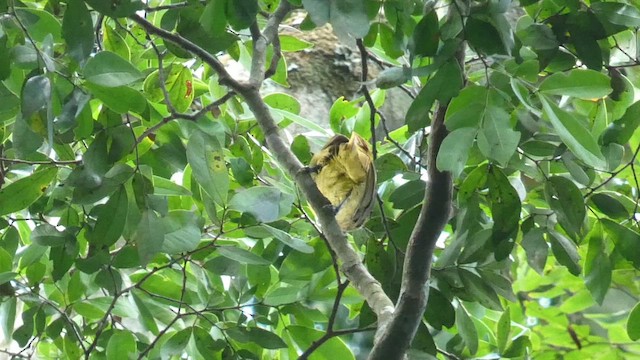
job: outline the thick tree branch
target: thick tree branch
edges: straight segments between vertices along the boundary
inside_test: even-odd
[[[389,323],[378,329],[374,346],[368,359],[382,360],[403,359],[414,337],[420,323],[426,306],[427,296],[425,287],[430,275],[431,264],[436,242],[449,219],[452,194],[452,177],[450,172],[440,172],[436,166],[436,159],[442,142],[448,133],[443,120],[449,103],[440,103],[437,108],[431,126],[428,155],[428,174],[429,178],[421,211],[408,243],[403,270],[403,279],[399,299],[394,313]],[[452,61],[457,61],[461,67],[464,57],[463,44]]]

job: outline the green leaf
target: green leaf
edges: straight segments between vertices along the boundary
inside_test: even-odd
[[[13,256],[3,248],[0,248],[0,273],[7,273],[13,270]],[[6,282],[7,281],[3,281],[2,283]]]
[[[85,2],[91,6],[95,10],[107,16],[116,18],[132,16],[138,11],[143,9],[145,5],[141,0],[85,0]]]
[[[392,67],[392,68],[388,68],[379,73],[376,79],[376,87],[383,89],[387,89],[402,85],[408,81],[409,77],[404,68]]]
[[[394,32],[394,31],[388,24],[384,23],[375,23],[374,26],[378,28],[379,35],[380,41],[381,46],[387,56],[391,58],[398,58],[404,55],[404,48],[403,39],[398,32]]]
[[[304,128],[311,130],[316,131],[324,135],[330,136],[326,128],[322,126],[315,122],[287,111],[271,108],[274,115],[280,116],[284,119],[288,119]]]
[[[459,269],[458,273],[461,279],[465,289],[473,298],[486,308],[498,311],[502,311],[502,306],[495,290],[483,279],[470,271],[463,269]]]
[[[192,332],[192,328],[189,327],[181,330],[173,334],[163,345],[161,351],[163,356],[167,357],[173,355],[178,355],[182,354],[185,348],[189,342],[191,338]]]
[[[33,243],[43,246],[48,246],[52,247],[63,246],[69,240],[73,240],[73,237],[68,232],[64,231],[59,231],[53,226],[49,224],[42,224],[35,227],[31,234],[31,239]]]
[[[383,243],[373,237],[369,237],[366,244],[365,264],[372,276],[380,282],[387,293],[392,292],[388,289],[392,289],[394,284],[394,278],[396,278],[396,261],[395,254],[388,252]],[[393,292],[397,291],[395,288]]]
[[[602,51],[596,39],[588,36],[584,36],[584,30],[579,28],[577,29],[571,29],[570,32],[578,57],[588,68],[593,70],[598,71],[602,68],[603,60],[603,56]]]
[[[226,331],[229,336],[235,340],[245,343],[250,342],[255,344],[265,349],[273,349],[286,348],[287,344],[277,335],[272,332],[256,327],[239,327],[231,328]]]
[[[226,205],[230,181],[227,168],[221,145],[216,138],[200,131],[194,131],[189,139],[186,150],[187,158],[197,182],[212,199],[217,205]]]
[[[536,51],[553,50],[557,49],[560,44],[549,26],[545,24],[534,23],[525,28],[517,30],[516,34],[519,40],[522,41],[523,45],[530,47]]]
[[[459,128],[449,133],[444,139],[438,152],[436,164],[440,171],[450,171],[454,177],[458,177],[466,164],[470,150],[473,145],[477,131],[479,131],[475,128],[466,127],[464,128]]]
[[[354,41],[352,39],[364,38],[367,34],[369,30],[369,19],[367,15],[363,0],[345,0],[341,1],[309,0],[302,0],[305,10],[307,10],[314,24],[318,26],[321,26],[328,22],[330,22],[334,31],[340,40],[344,42]]]
[[[128,85],[143,78],[142,73],[129,62],[112,52],[106,51],[101,51],[93,57],[88,60],[84,68],[84,76],[87,81],[99,86],[111,88]]]
[[[194,99],[193,83],[194,79],[191,70],[185,66],[178,64],[173,64],[167,68],[164,68],[163,74],[164,86],[168,94],[170,104],[179,112],[184,112],[189,109]],[[144,82],[143,87],[145,93],[150,101],[158,103],[165,103],[164,95],[161,87],[159,70],[156,70],[147,76]]]
[[[312,157],[310,146],[307,138],[303,135],[299,133],[293,140],[291,144],[291,150],[295,155],[298,159],[298,160],[304,164],[308,164]]]
[[[51,272],[52,280],[57,282],[66,275],[78,256],[78,250],[77,243],[74,238],[70,235],[70,241],[66,241],[63,246],[51,247],[49,254],[49,258],[53,263],[53,268]]]
[[[80,63],[86,59],[92,52],[94,44],[94,31],[91,15],[86,6],[82,0],[71,0],[67,2],[67,7],[64,14],[64,18],[62,26],[62,35],[68,46],[68,51],[70,56]]]
[[[145,210],[142,215],[134,236],[134,240],[138,248],[141,263],[144,265],[148,263],[162,248],[165,234],[163,224],[161,220],[153,210]]]
[[[471,318],[462,304],[458,304],[458,306],[456,309],[456,323],[459,333],[463,340],[471,355],[475,354],[478,350],[479,341],[478,337],[478,333],[472,319]]]
[[[312,48],[314,44],[298,38],[290,35],[280,35],[280,44],[282,52],[294,52]]]
[[[192,196],[192,192],[182,186],[175,183],[168,179],[159,176],[153,175],[154,195],[171,196]]]
[[[525,353],[528,348],[531,348],[531,342],[528,336],[520,336],[515,339],[507,349],[501,355],[506,358],[515,358],[520,357]]]
[[[166,217],[162,218],[163,227],[165,232],[165,237],[162,249],[166,254],[177,254],[194,250],[200,242],[201,236],[202,221],[194,212],[185,210],[172,210]]]
[[[121,330],[123,331],[118,331],[110,337],[107,345],[106,352],[106,356],[107,360],[113,360],[122,359],[123,354],[131,355],[135,355],[137,353],[136,348],[136,339],[133,335],[133,333],[125,330]]]
[[[485,187],[487,181],[488,175],[488,169],[489,165],[485,163],[479,166],[472,170],[467,176],[462,183],[458,192],[458,201],[463,203],[468,201],[474,195],[477,190]]]
[[[438,49],[439,37],[438,17],[435,10],[431,10],[426,14],[423,17],[418,23],[415,28],[412,36],[413,46],[413,55],[426,57],[436,55]]]
[[[44,75],[38,75],[28,79],[25,83],[21,95],[22,102],[21,109],[23,118],[28,121],[32,116],[42,109],[50,107],[51,95],[51,82],[49,78]],[[44,132],[37,132],[41,134]]]
[[[260,226],[275,237],[274,238],[278,240],[284,244],[298,251],[305,253],[312,253],[314,250],[312,246],[311,246],[301,239],[292,236],[286,232],[268,225],[264,224]]]
[[[240,30],[248,28],[253,23],[254,23],[259,9],[257,0],[228,0],[227,3],[226,10],[227,20],[234,30]]]
[[[437,353],[437,349],[432,336],[430,333],[429,329],[424,322],[421,322],[416,333],[412,342],[411,343],[411,347],[407,354],[410,358],[414,358],[414,353],[415,351],[419,352],[415,356],[417,358],[421,358],[427,354],[433,355],[434,360]]]
[[[8,45],[8,39],[2,27],[0,27],[0,81],[5,80],[10,77],[11,71],[11,59],[12,55],[10,52]],[[3,84],[0,88],[0,94],[2,94],[4,88]],[[2,110],[0,107],[0,114],[2,114]],[[1,116],[0,120],[2,120]]]
[[[281,283],[280,286],[275,288],[270,289],[266,294],[264,298],[264,303],[270,306],[276,306],[290,304],[294,303],[301,300],[303,296],[299,287],[295,286],[284,286],[283,287]]]
[[[266,223],[275,221],[287,215],[291,210],[294,199],[292,195],[285,193],[274,187],[258,186],[240,191],[235,194],[229,203],[229,208],[242,212],[248,213],[255,217],[257,221]]]
[[[127,193],[123,186],[111,196],[105,205],[101,207],[98,213],[96,223],[92,231],[87,233],[87,237],[90,243],[100,246],[111,246],[119,239],[122,234],[127,219],[128,209],[128,202]]]
[[[155,318],[147,306],[139,296],[136,291],[132,291],[132,297],[140,316],[141,323],[145,329],[156,335],[160,332],[157,326]]]
[[[301,108],[300,104],[297,99],[290,95],[283,93],[270,93],[263,98],[264,102],[271,107],[277,109],[284,110],[291,113],[295,114],[299,114]]]
[[[4,122],[6,120],[14,118],[18,114],[20,110],[20,98],[12,93],[0,82],[0,122]],[[2,65],[1,63],[3,55],[0,51],[0,68]],[[0,69],[0,79],[2,78],[1,67]],[[14,128],[14,135],[16,131]],[[0,42],[2,41],[0,38]]]
[[[495,106],[491,106],[486,109],[481,128],[478,133],[478,148],[487,158],[495,160],[502,166],[506,166],[509,161],[516,151],[520,138],[520,133],[513,130],[510,121],[510,115],[503,109]]]
[[[315,359],[320,360],[334,360],[338,359],[343,360],[355,360],[355,356],[345,342],[339,337],[334,337],[325,342],[315,350],[313,354]],[[318,330],[297,325],[294,325],[286,327],[289,333],[300,349],[308,349],[313,343],[324,335],[325,331]]]
[[[572,181],[566,178],[558,176],[554,176],[549,178],[545,185],[545,196],[550,207],[556,214],[559,223],[571,237],[577,240],[580,240],[581,231],[586,214],[586,208],[584,203],[584,199],[580,191]]]
[[[144,97],[140,92],[126,86],[114,87],[116,88],[100,86],[90,83],[85,83],[86,87],[94,96],[100,100],[110,109],[116,113],[120,114],[124,114],[131,111],[132,112],[140,114],[144,112],[147,107],[146,99]]]
[[[601,222],[608,234],[613,240],[616,246],[616,249],[622,257],[633,263],[633,264],[636,269],[640,269],[640,245],[640,234],[629,228],[611,220],[607,219],[600,219]]]
[[[617,143],[618,144],[623,145],[627,144],[637,129],[640,125],[640,101],[637,101],[626,109],[625,113],[621,118],[616,120],[609,125],[602,134],[601,136],[603,144]]]
[[[313,248],[313,252],[307,253],[296,251],[289,252],[279,269],[279,278],[285,281],[288,279],[301,280],[307,279],[312,275],[320,272],[328,268],[332,265],[332,261],[330,253],[327,250],[325,243],[318,238],[316,238],[309,243]]]
[[[640,26],[640,10],[635,6],[622,3],[608,2],[595,2],[590,5],[595,14],[601,19],[604,19],[613,24],[625,27],[636,28]]]
[[[424,317],[431,327],[441,330],[443,326],[450,328],[455,324],[456,315],[455,314],[455,310],[449,299],[448,299],[438,290],[431,286],[428,293],[427,306],[425,310]]]
[[[8,339],[13,338],[14,327],[15,325],[16,315],[17,297],[13,296],[5,300],[0,303],[0,329],[5,337]]]
[[[204,357],[209,356],[224,349],[226,344],[222,339],[214,340],[211,336],[208,331],[198,326],[193,326],[193,336],[196,347],[199,353]]]
[[[243,264],[258,265],[268,265],[271,263],[269,261],[251,252],[241,248],[233,246],[220,246],[215,249],[219,254],[227,258],[238,262]]]
[[[561,109],[556,105],[548,100],[545,96],[540,96],[540,101],[542,102],[545,114],[557,132],[562,141],[578,158],[594,168],[600,169],[605,167],[606,163],[597,142],[587,128],[575,118],[572,114]]]
[[[461,70],[456,62],[451,61],[443,65],[433,77],[429,80],[416,97],[407,111],[406,118],[406,122],[410,133],[414,132],[428,125],[429,124],[428,113],[436,99],[444,104],[457,95],[462,87],[462,79]]]
[[[498,321],[496,325],[496,335],[498,348],[498,352],[501,353],[505,350],[507,344],[510,337],[511,320],[510,315],[510,310],[508,306],[503,312]]]
[[[566,267],[570,273],[576,276],[579,276],[581,271],[580,260],[576,244],[558,232],[552,231],[551,230],[549,239],[551,244],[551,248],[554,255],[560,264]]]
[[[62,42],[62,32],[60,23],[50,12],[32,8],[15,8],[15,13],[20,20],[22,26],[26,27],[28,29],[29,37],[39,43],[43,43],[48,36],[53,36],[53,40],[56,44]]]
[[[330,17],[330,1],[312,0],[302,0],[303,7],[309,14],[314,24],[318,26],[322,26],[328,22]]]
[[[228,32],[211,33],[209,29],[205,29],[200,23],[204,8],[200,6],[196,5],[183,8],[179,11],[178,23],[176,29],[179,34],[198,45],[212,54],[226,50],[239,40],[237,36]],[[169,50],[181,57],[189,57],[189,53],[185,53],[184,49],[169,41],[165,42]],[[220,0],[226,3],[230,3],[230,0]]]
[[[218,36],[226,32],[227,19],[226,18],[225,10],[228,0],[213,0],[208,2],[204,9],[200,18],[200,23],[206,32],[213,36]]]
[[[470,45],[473,49],[487,55],[502,54],[509,54],[510,50],[503,41],[503,39],[495,26],[490,23],[475,17],[469,17],[466,22],[465,31],[466,38]]]
[[[585,261],[584,273],[585,277],[585,283],[593,298],[598,304],[602,305],[605,296],[611,284],[612,274],[612,265],[606,252],[605,253],[603,231],[601,223],[597,223],[591,230],[587,236],[586,241],[588,245],[588,249]]]
[[[634,307],[629,314],[627,321],[627,325],[626,327],[628,336],[632,341],[636,341],[640,339],[640,302],[634,306]]]
[[[41,169],[29,176],[18,180],[0,189],[0,215],[3,215],[17,212],[26,208],[40,198],[44,193],[55,178],[57,173],[57,168],[53,167]]]
[[[408,182],[400,186],[393,191],[389,197],[389,202],[390,200],[394,208],[406,210],[411,208],[419,204],[423,201],[425,190],[425,182],[419,178]]]
[[[455,131],[456,129],[468,127],[473,128],[479,127],[481,123],[482,118],[489,103],[489,99],[490,93],[486,87],[472,85],[466,87],[460,91],[459,95],[452,99],[447,109],[445,116],[445,122],[446,126],[449,131]]]
[[[127,60],[131,60],[131,51],[128,45],[122,35],[113,29],[108,23],[103,23],[103,33],[102,42],[104,49],[112,52]]]
[[[572,96],[577,98],[589,100],[606,97],[612,91],[610,83],[610,78],[604,74],[593,70],[585,69],[573,69],[566,73],[562,72],[556,73],[549,76],[540,84],[539,91],[544,94]]]
[[[406,166],[404,162],[397,155],[390,153],[386,153],[379,156],[375,161],[375,168],[377,172],[377,178],[378,184],[388,180],[392,178],[396,175],[406,171]]]
[[[619,194],[614,192],[600,192],[592,194],[589,198],[589,201],[593,203],[597,209],[606,215],[612,218],[621,220],[628,219],[630,216],[629,210],[626,208],[620,200],[623,197]]]
[[[544,270],[548,255],[549,247],[544,238],[544,231],[540,228],[533,228],[524,234],[522,242],[522,246],[526,252],[528,264],[537,272],[542,275]]]
[[[518,194],[502,171],[496,166],[490,166],[487,180],[487,184],[489,189],[489,198],[491,206],[491,212],[493,220],[492,237],[493,242],[496,247],[495,256],[497,260],[501,260],[507,257],[510,253],[515,243],[514,240],[517,233],[520,218],[521,206],[521,202]]]

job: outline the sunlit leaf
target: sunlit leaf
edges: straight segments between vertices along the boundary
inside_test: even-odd
[[[562,95],[571,96],[583,99],[587,99],[601,98],[609,94],[611,91],[610,78],[599,72],[592,70],[575,69],[565,73],[556,73],[546,78],[540,85],[540,92],[553,95]]]
[[[0,215],[12,213],[25,209],[43,195],[51,183],[55,179],[57,172],[57,168],[53,167],[49,167],[40,170],[27,177],[18,180],[0,189]]]

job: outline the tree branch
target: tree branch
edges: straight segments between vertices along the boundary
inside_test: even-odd
[[[233,89],[245,88],[245,85],[233,78],[227,71],[224,66],[216,57],[194,43],[178,34],[173,33],[155,26],[145,19],[138,15],[134,15],[129,18],[138,24],[150,34],[153,34],[167,40],[172,42],[186,50],[188,50],[208,64],[218,75],[220,84],[228,86]]]
[[[63,166],[74,165],[78,165],[82,163],[82,160],[57,160],[43,161],[34,160],[14,159],[1,157],[0,161],[10,163],[18,164],[39,165]]]
[[[147,137],[172,120],[181,119],[192,121],[196,121],[197,120],[208,112],[222,105],[231,98],[236,95],[234,91],[230,91],[217,100],[204,107],[196,112],[192,114],[175,113],[168,116],[162,119],[161,121],[145,130],[136,140],[137,145],[141,142]]]
[[[450,172],[440,172],[436,166],[436,159],[441,145],[448,132],[444,123],[444,118],[449,103],[440,103],[437,108],[431,127],[428,155],[428,173],[429,181],[427,185],[421,211],[408,243],[403,269],[403,277],[399,299],[394,313],[389,323],[378,328],[375,344],[368,359],[383,360],[402,359],[409,348],[420,323],[426,306],[427,296],[425,287],[429,278],[435,244],[449,219],[452,194],[452,177]],[[454,60],[463,68],[462,63],[464,59],[464,45],[461,45]]]

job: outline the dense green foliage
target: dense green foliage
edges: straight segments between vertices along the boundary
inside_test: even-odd
[[[151,24],[181,36],[210,53],[250,67],[254,42],[248,27],[263,28],[281,0],[142,1],[138,0],[0,0],[0,330],[5,339],[0,351],[26,357],[120,359],[126,354],[136,358],[251,359],[294,359],[304,352],[313,359],[352,359],[365,356],[373,340],[375,317],[356,290],[344,280],[291,176],[275,160],[251,111],[216,72],[182,45],[147,33],[136,16],[144,16]],[[466,358],[607,359],[640,357],[640,252],[639,195],[640,105],[634,84],[640,83],[638,32],[640,13],[638,1],[609,2],[533,0],[423,3],[419,0],[289,0],[310,13],[299,26],[305,32],[328,22],[343,42],[359,38],[382,67],[370,99],[335,100],[329,125],[334,133],[356,132],[371,140],[373,127],[386,129],[384,138],[375,139],[380,203],[367,225],[349,238],[392,300],[398,296],[406,245],[419,212],[424,191],[428,128],[434,104],[451,101],[446,113],[447,136],[437,157],[437,167],[454,173],[455,211],[435,256],[426,314],[411,349],[414,358]],[[263,98],[284,132],[294,123],[309,132],[295,136],[291,150],[305,163],[331,132],[299,115],[300,103],[286,93],[271,93]],[[267,50],[268,81],[287,87],[287,64],[280,52],[302,51],[314,45],[287,34]],[[398,86],[415,95],[403,126],[389,132],[380,111],[387,89]],[[450,59],[464,40],[468,45],[464,70]]]

